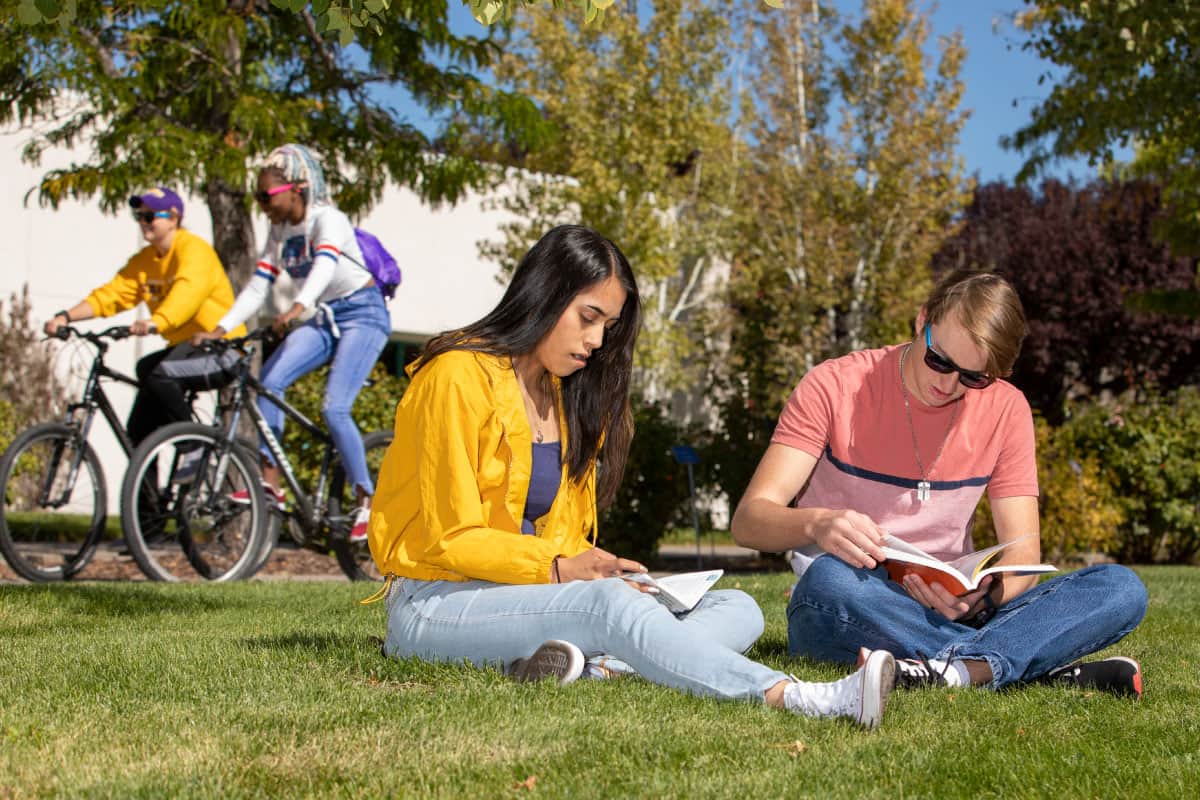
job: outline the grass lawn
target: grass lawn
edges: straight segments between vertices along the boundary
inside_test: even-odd
[[[366,587],[339,583],[253,583],[229,586],[100,584],[0,587],[0,799],[34,796],[203,797],[253,796],[570,797],[583,798],[974,797],[1190,797],[1200,783],[1200,570],[1159,566],[1140,570],[1152,597],[1147,621],[1115,650],[1143,661],[1147,697],[1140,703],[1072,690],[1038,687],[996,694],[981,690],[930,690],[894,694],[881,730],[867,733],[841,721],[806,720],[759,706],[689,697],[633,679],[558,686],[513,684],[491,669],[384,660],[370,637],[383,634],[383,605],[356,606]],[[768,630],[751,655],[808,679],[833,679],[843,669],[787,660],[784,609],[787,574],[728,576],[720,585],[750,591],[765,609]]]

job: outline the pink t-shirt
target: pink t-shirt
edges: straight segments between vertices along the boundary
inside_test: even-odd
[[[999,380],[984,390],[967,390],[960,400],[943,407],[928,407],[909,394],[912,428],[907,419],[900,381],[900,358],[905,345],[856,352],[818,365],[801,380],[781,414],[772,442],[799,449],[819,459],[808,483],[796,499],[795,506],[855,510],[871,517],[884,530],[941,558],[954,558],[971,550],[970,524],[985,486],[991,499],[1038,495],[1033,419],[1026,397],[1010,383]],[[913,446],[913,430],[932,491],[928,501],[917,500],[917,484],[922,478]],[[821,551],[816,546],[793,552],[792,565],[800,575]]]

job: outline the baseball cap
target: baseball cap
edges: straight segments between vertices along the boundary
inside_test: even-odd
[[[181,198],[173,191],[166,187],[159,186],[144,191],[129,198],[129,205],[136,210],[143,207],[153,211],[174,211],[181,221],[184,207]]]

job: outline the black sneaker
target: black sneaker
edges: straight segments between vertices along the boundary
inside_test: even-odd
[[[908,659],[896,658],[894,688],[910,689],[932,687],[943,687],[949,685],[944,675],[944,670],[940,672],[933,668],[927,659]],[[872,651],[864,647],[858,653],[857,667],[861,667],[866,661]]]
[[[1074,686],[1087,689],[1096,689],[1109,692],[1119,696],[1128,696],[1140,701],[1142,694],[1142,678],[1139,662],[1125,657],[1114,657],[1092,662],[1077,662],[1052,671],[1038,681],[1039,683]]]

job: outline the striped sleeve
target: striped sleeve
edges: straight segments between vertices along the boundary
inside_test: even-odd
[[[254,276],[265,279],[268,283],[273,284],[277,278],[280,270],[272,264],[264,260],[259,260],[255,266]]]

